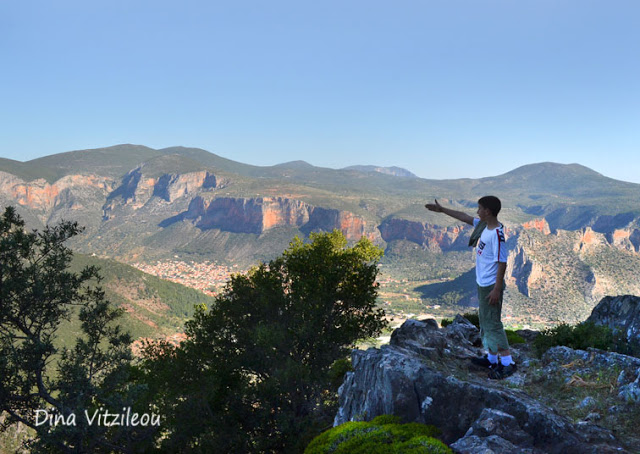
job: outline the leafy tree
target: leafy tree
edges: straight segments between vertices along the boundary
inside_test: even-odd
[[[8,207],[0,219],[0,378],[0,411],[5,413],[3,429],[16,422],[21,422],[35,431],[37,438],[31,442],[33,452],[132,452],[137,444],[152,427],[108,427],[104,424],[88,423],[85,410],[92,416],[96,410],[102,415],[101,408],[120,414],[123,407],[129,407],[133,390],[127,387],[131,354],[130,349],[131,337],[112,324],[122,312],[111,307],[100,288],[92,285],[99,281],[98,270],[88,266],[78,273],[69,272],[68,268],[73,254],[63,243],[81,231],[76,223],[64,222],[54,227],[48,227],[41,232],[25,230],[23,221],[12,207]],[[82,334],[72,348],[56,346],[56,334],[62,321],[68,320],[76,315],[81,323]]]
[[[178,347],[162,344],[148,345],[145,367],[152,387],[152,397],[168,417],[169,433],[163,435],[163,449],[202,452],[301,452],[312,437],[330,425],[335,409],[336,386],[335,369],[344,367],[344,359],[357,340],[379,334],[386,325],[383,311],[376,308],[378,262],[383,252],[365,238],[350,248],[341,232],[310,235],[311,243],[305,244],[297,237],[281,257],[253,268],[245,275],[234,275],[209,311],[201,306],[185,328],[189,339]]]

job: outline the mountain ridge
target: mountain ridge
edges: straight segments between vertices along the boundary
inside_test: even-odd
[[[579,164],[540,163],[523,166],[501,175],[479,179],[434,180],[407,178],[360,170],[319,168],[301,160],[265,167],[238,163],[198,148],[173,147],[157,150],[142,146],[117,145],[113,147],[54,155],[20,164],[10,160],[0,160],[0,206],[15,205],[28,223],[37,228],[64,220],[76,220],[87,229],[72,245],[79,252],[108,256],[126,262],[166,259],[206,260],[212,257],[227,265],[252,266],[256,261],[269,260],[283,251],[295,235],[305,238],[313,231],[341,230],[352,242],[364,235],[385,249],[384,267],[388,276],[408,281],[395,295],[415,295],[414,303],[405,303],[401,297],[392,296],[390,301],[409,311],[426,310],[445,295],[449,305],[474,303],[468,296],[465,274],[471,265],[465,239],[467,230],[453,219],[427,211],[423,204],[437,198],[442,204],[473,214],[479,197],[491,193],[500,196],[504,207],[500,217],[514,237],[521,238],[519,265],[511,270],[515,305],[521,311],[534,302],[564,290],[557,286],[543,291],[531,286],[540,270],[529,259],[535,248],[526,245],[526,241],[562,248],[564,256],[559,262],[579,266],[584,272],[570,274],[571,280],[584,279],[592,274],[599,283],[577,283],[565,301],[585,301],[583,312],[594,300],[593,287],[633,291],[635,287],[608,283],[614,275],[599,268],[582,251],[573,235],[555,235],[566,230],[587,237],[597,234],[602,246],[597,252],[608,264],[617,259],[635,269],[640,241],[640,210],[635,202],[640,198],[640,185],[613,180]],[[26,181],[12,172],[17,169],[21,172],[65,175],[51,183],[41,179]],[[521,233],[529,225],[554,234],[553,241]],[[550,312],[549,318],[567,317],[566,307]],[[545,264],[547,276],[561,276],[561,271]],[[452,283],[428,287],[442,278]]]

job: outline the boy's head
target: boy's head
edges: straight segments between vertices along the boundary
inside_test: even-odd
[[[497,197],[489,195],[491,196],[484,196],[478,200],[478,205],[482,206],[482,207],[487,209],[491,212],[493,216],[497,217],[501,209],[501,201]]]

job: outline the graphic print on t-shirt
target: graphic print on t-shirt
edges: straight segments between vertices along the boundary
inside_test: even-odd
[[[501,223],[497,228],[491,229],[485,228],[482,232],[476,247],[476,282],[482,287],[495,284],[498,268],[498,262],[507,263],[507,251],[505,247],[505,239],[504,228]],[[474,220],[476,226],[478,221]]]

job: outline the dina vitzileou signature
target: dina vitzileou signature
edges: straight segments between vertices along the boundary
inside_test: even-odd
[[[84,410],[81,416],[84,418],[88,425],[94,425],[107,427],[118,426],[160,426],[160,415],[153,413],[141,413],[133,412],[130,407],[123,407],[121,412],[117,413],[113,412],[102,407],[92,411]],[[58,412],[53,409],[37,409],[35,425],[39,426],[47,424],[50,426],[56,426],[60,425],[69,426],[77,426],[77,413],[71,412],[65,415]]]

